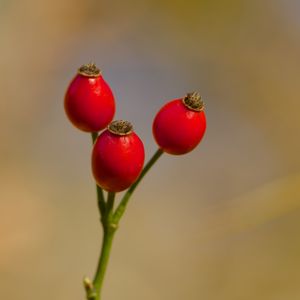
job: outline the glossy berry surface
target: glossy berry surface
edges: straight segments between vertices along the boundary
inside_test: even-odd
[[[153,134],[157,143],[162,150],[170,154],[178,155],[187,153],[193,150],[200,142],[206,130],[206,118],[203,109],[203,103],[198,93],[190,93],[184,98],[176,99],[169,102],[163,106],[156,116],[153,123]]]
[[[82,65],[75,77],[70,84],[66,92],[64,104],[66,114],[74,126],[83,131],[88,132],[97,132],[105,128],[113,119],[115,112],[115,103],[113,94],[109,86],[105,81],[102,76],[99,69],[93,64]]]
[[[114,192],[118,192],[126,189],[134,183],[142,171],[145,156],[143,143],[137,135],[132,131],[132,127],[130,123],[125,121],[114,121],[109,126],[97,139],[94,145],[92,155],[92,169],[94,177],[98,185],[107,191]]]

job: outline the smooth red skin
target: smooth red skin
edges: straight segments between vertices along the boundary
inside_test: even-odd
[[[199,112],[191,110],[184,105],[181,99],[176,99],[163,106],[156,116],[153,123],[153,135],[160,148],[164,151],[170,154],[178,155],[187,153],[193,150],[200,142],[206,130],[206,119],[203,111]]]
[[[119,192],[126,189],[134,183],[142,171],[145,155],[143,143],[137,135],[133,132],[128,135],[124,136],[115,135],[107,130],[105,130],[98,138],[94,146],[92,154],[92,169],[94,177],[98,185],[107,191],[114,192]]]
[[[105,128],[113,119],[115,112],[115,103],[113,94],[110,88],[101,75],[97,77],[88,77],[78,74],[77,74],[70,84],[66,93],[64,105],[66,113],[73,125],[79,129],[86,132],[96,132]]]

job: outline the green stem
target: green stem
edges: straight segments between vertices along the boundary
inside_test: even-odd
[[[93,282],[94,295],[93,298],[89,298],[92,300],[100,300],[101,298],[101,291],[103,283],[104,277],[108,262],[110,254],[113,239],[114,235],[115,229],[111,230],[108,228],[104,229],[102,244],[101,255],[100,257],[97,270],[96,275]]]
[[[115,193],[108,192],[107,206],[105,215],[102,215],[103,234],[101,254],[99,260],[98,265],[93,282],[93,289],[94,295],[92,299],[99,300],[101,299],[101,291],[105,274],[107,267],[111,250],[112,243],[115,231],[116,231],[117,227],[112,221],[111,218],[112,215],[115,196]]]
[[[98,136],[98,132],[93,132],[91,133],[92,137],[93,143],[94,144]]]
[[[96,184],[97,194],[97,198],[98,208],[100,212],[101,216],[105,214],[105,203],[104,194],[102,188],[100,187]],[[98,133],[96,132],[92,132],[92,138],[93,144],[94,144],[98,136]]]
[[[108,192],[108,197],[106,211],[104,216],[104,220],[105,222],[109,222],[111,221],[111,217],[113,213],[113,210],[115,198],[115,193],[113,192]]]
[[[118,224],[119,220],[120,220],[124,213],[129,200],[139,183],[154,164],[160,157],[163,153],[163,150],[159,149],[154,153],[152,157],[145,166],[136,182],[129,188],[122,199],[113,216],[113,220],[115,224]]]
[[[106,206],[104,198],[104,194],[102,188],[100,187],[96,184],[97,194],[97,198],[98,208],[102,217],[103,214],[105,214],[105,208],[106,210],[105,206]]]

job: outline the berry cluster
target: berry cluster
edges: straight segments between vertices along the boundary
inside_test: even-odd
[[[143,168],[145,155],[143,143],[133,129],[131,123],[121,120],[113,121],[115,110],[115,100],[111,89],[103,78],[99,69],[93,64],[87,64],[80,67],[77,74],[70,84],[67,90],[64,103],[66,114],[75,127],[83,131],[91,133],[93,138],[92,163],[92,170],[97,186],[98,207],[100,212],[103,231],[103,237],[102,248],[97,269],[93,281],[86,277],[84,279],[84,284],[87,300],[101,300],[101,293],[104,276],[106,270],[113,238],[130,197],[139,183],[152,166],[164,152],[176,155],[188,153],[198,145],[204,135],[206,127],[206,121],[201,98],[198,93],[188,93],[185,97],[173,100],[164,105],[156,115],[153,122],[153,134],[159,148]],[[114,205],[116,192],[127,190],[115,210]],[[108,191],[106,200],[104,195],[103,190]]]
[[[115,113],[115,100],[111,89],[104,79],[100,71],[95,64],[87,64],[80,67],[77,74],[70,84],[66,92],[64,105],[67,116],[74,126],[85,132],[97,133],[105,129],[96,139],[92,153],[92,171],[98,186],[109,192],[118,192],[129,188],[138,178],[142,172],[145,156],[143,143],[134,131],[132,125],[126,121],[112,121]],[[154,118],[153,127],[153,135],[161,151],[171,154],[178,155],[187,153],[194,149],[200,142],[206,130],[206,121],[203,104],[199,93],[188,93],[185,97],[173,100],[163,106]]]

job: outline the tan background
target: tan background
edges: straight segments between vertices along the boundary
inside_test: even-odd
[[[63,98],[66,87],[78,66],[92,60],[98,64],[115,92],[118,108],[116,117],[131,120],[145,143],[148,158],[156,149],[151,133],[151,125],[154,114],[166,100],[199,89],[206,103],[208,129],[204,140],[194,153],[180,157],[163,156],[137,191],[123,220],[114,244],[112,258],[106,280],[103,299],[183,300],[217,299],[230,300],[265,300],[300,299],[300,177],[299,100],[300,6],[298,0],[158,1],[116,1],[0,0],[1,67],[0,84],[0,299],[15,300],[82,300],[84,296],[81,282],[83,275],[93,275],[100,245],[101,236],[89,158],[91,141],[89,136],[78,131],[69,124],[63,110]]]

